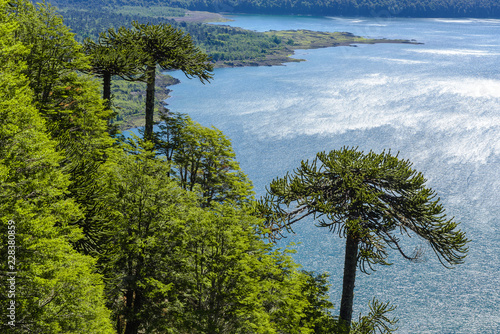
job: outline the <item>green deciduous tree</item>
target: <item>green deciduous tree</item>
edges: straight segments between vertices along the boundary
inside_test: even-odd
[[[108,222],[110,234],[106,244],[106,255],[101,257],[102,269],[108,281],[108,295],[115,318],[118,333],[136,333],[140,330],[154,331],[161,328],[163,318],[179,305],[170,296],[172,285],[168,278],[175,273],[175,269],[185,265],[178,254],[185,244],[185,231],[184,222],[189,221],[196,211],[188,211],[189,205],[194,199],[172,183],[166,172],[169,167],[154,159],[153,153],[149,153],[138,147],[133,147],[134,154],[119,156],[110,161],[107,175],[102,186],[107,189],[101,199],[107,209],[102,218]]]
[[[11,15],[15,16],[20,28],[16,35],[23,44],[29,46],[29,51],[24,58],[27,65],[23,70],[23,74],[28,78],[30,86],[34,93],[34,101],[38,109],[46,116],[53,115],[52,109],[65,101],[65,90],[77,76],[75,71],[88,67],[88,60],[82,52],[81,47],[74,39],[74,35],[64,24],[62,18],[50,4],[44,2],[34,5],[29,0],[16,0],[11,2]]]
[[[157,332],[164,333],[312,333],[313,320],[305,314],[314,297],[306,298],[304,292],[308,289],[307,276],[298,270],[287,251],[273,250],[271,245],[263,241],[261,222],[241,203],[237,204],[228,200],[204,208],[197,193],[185,190],[171,177],[169,163],[164,159],[155,157],[149,143],[133,140],[127,150],[131,154],[118,156],[109,167],[107,180],[103,186],[107,189],[101,198],[110,215],[104,216],[110,227],[106,253],[101,259],[100,264],[107,281],[107,291],[119,333]]]
[[[411,163],[385,152],[378,154],[371,152],[365,154],[356,149],[344,148],[336,151],[318,153],[313,162],[303,161],[298,169],[282,178],[275,179],[270,185],[267,196],[261,200],[257,208],[265,218],[272,233],[279,235],[283,229],[291,230],[293,224],[310,215],[319,221],[319,225],[346,238],[346,246],[342,298],[340,308],[340,319],[344,322],[347,331],[351,323],[356,270],[358,266],[364,273],[375,264],[387,265],[387,247],[398,250],[404,258],[414,261],[419,260],[420,252],[409,254],[404,251],[397,233],[398,231],[403,235],[415,235],[428,242],[442,264],[447,267],[462,263],[467,252],[465,233],[457,229],[458,224],[445,216],[443,207],[432,189],[425,187],[426,180],[422,174],[414,170]]]
[[[303,271],[306,276],[306,283],[302,292],[309,302],[309,306],[304,311],[305,316],[303,321],[308,321],[312,324],[315,334],[322,334],[335,333],[337,328],[338,320],[330,313],[333,309],[333,304],[329,301],[328,296],[329,287],[328,280],[329,275],[325,273],[319,274],[313,272]]]
[[[70,243],[81,237],[81,231],[69,223],[83,216],[77,205],[65,196],[68,190],[69,178],[61,172],[59,167],[62,157],[56,150],[56,144],[47,133],[43,119],[34,107],[33,94],[29,87],[29,82],[22,72],[28,68],[23,60],[31,50],[15,40],[19,24],[9,11],[7,1],[0,0],[0,224],[0,257],[4,259],[0,265],[2,283],[0,287],[0,307],[6,311],[12,299],[15,303],[15,319],[8,319],[3,310],[4,319],[0,325],[0,333],[113,333],[108,310],[104,307],[102,278],[92,271],[95,260],[75,252]],[[15,271],[15,290],[8,285],[5,273]],[[14,231],[15,246],[8,248],[7,230]],[[7,254],[15,257],[14,267],[7,267]],[[14,326],[8,325],[7,320],[12,320]],[[15,297],[7,298],[14,291]]]
[[[158,153],[163,155],[170,164],[173,175],[183,188],[192,191],[199,188],[203,197],[203,205],[208,206],[214,201],[220,203],[227,200],[231,200],[241,204],[248,202],[253,194],[251,183],[241,170],[237,161],[229,139],[219,129],[205,127],[195,122],[187,115],[166,112],[162,114],[158,132],[155,136],[155,146]]]
[[[77,245],[79,249],[89,252],[98,248],[100,226],[96,226],[91,218],[102,207],[96,200],[97,191],[96,182],[101,167],[113,143],[107,132],[107,122],[111,114],[104,106],[100,98],[97,84],[84,75],[80,74],[76,71],[89,69],[89,62],[73,35],[63,23],[62,17],[56,13],[54,8],[46,3],[35,5],[25,0],[17,0],[12,3],[10,14],[19,24],[20,28],[16,36],[18,40],[28,47],[28,52],[22,56],[26,64],[22,71],[34,93],[34,104],[45,119],[50,135],[57,143],[57,150],[63,152],[64,159],[60,162],[60,168],[71,177],[67,197],[72,198],[81,206],[84,215],[74,222],[83,229],[85,238],[78,240]]]

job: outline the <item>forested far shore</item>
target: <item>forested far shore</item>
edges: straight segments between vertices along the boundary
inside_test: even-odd
[[[188,33],[198,47],[210,56],[216,67],[226,67],[272,65],[278,65],[285,62],[300,61],[289,57],[295,50],[348,45],[356,43],[372,44],[377,43],[414,43],[407,40],[396,40],[372,39],[353,35],[346,32],[318,32],[301,30],[297,31],[282,31],[258,32],[230,26],[205,24],[200,22],[189,22],[174,20],[182,15],[171,8],[155,6],[156,13],[175,14],[180,15],[171,17],[157,16],[151,11],[151,7],[127,6],[123,9],[115,9],[107,8],[102,10],[65,8],[61,10],[65,22],[76,34],[76,39],[82,41],[86,38],[97,39],[99,34],[111,28],[116,29],[122,26],[129,27],[133,21],[152,24],[160,24],[164,23]]]
[[[105,0],[90,0],[86,1],[70,0],[59,0],[53,3],[62,6],[97,8],[108,6],[117,7],[129,5],[146,7],[159,4],[170,7],[216,12],[274,14],[282,15],[287,14],[334,16],[399,17],[463,17],[486,18],[500,18],[500,2],[493,0],[387,0],[352,0],[348,1],[342,0],[310,0],[306,1],[292,0],[265,0],[259,1],[251,0],[167,0],[162,2],[155,0],[133,0],[129,1],[119,0],[115,1]]]

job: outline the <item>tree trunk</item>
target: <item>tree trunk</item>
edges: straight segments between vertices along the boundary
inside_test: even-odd
[[[156,66],[148,65],[147,70],[147,80],[146,99],[145,120],[145,124],[144,139],[151,141],[153,138],[153,120],[154,116],[155,88],[155,84]]]
[[[352,319],[353,305],[355,281],[357,265],[358,247],[359,241],[353,238],[347,233],[346,243],[345,260],[344,266],[343,287],[340,309],[340,321],[344,328],[344,332],[348,334]]]
[[[105,106],[107,109],[111,109],[111,74],[110,72],[106,72],[104,73],[103,74],[103,99],[105,102]]]
[[[111,72],[104,72],[103,75],[103,92],[104,108],[108,110],[111,110]],[[112,121],[116,118],[117,114],[118,113],[114,112],[109,115],[109,116],[107,120],[107,125],[108,133],[113,136],[117,134],[118,130],[118,128],[117,127],[112,125]]]
[[[142,302],[140,294],[138,291],[129,290],[126,295],[127,297],[127,308],[128,318],[126,322],[124,334],[138,334],[139,328],[141,322],[137,315],[142,307]]]

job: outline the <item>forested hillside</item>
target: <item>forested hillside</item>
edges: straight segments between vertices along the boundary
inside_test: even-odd
[[[163,113],[164,123],[157,132],[143,139],[116,136],[110,120],[113,116],[108,99],[102,99],[97,81],[87,72],[98,76],[121,62],[121,75],[147,70],[145,83],[149,86],[156,64],[150,62],[147,45],[139,37],[153,41],[156,33],[171,29],[166,26],[135,25],[134,30],[121,29],[120,33],[131,38],[125,48],[111,50],[113,44],[100,44],[106,52],[87,55],[52,7],[46,4],[34,5],[28,0],[0,1],[0,239],[0,271],[4,281],[0,286],[0,307],[8,312],[0,325],[0,333],[79,333],[83,334],[194,333],[333,333],[339,322],[331,313],[332,305],[328,300],[327,275],[303,271],[290,257],[291,251],[273,248],[261,219],[255,211],[251,182],[240,169],[228,138],[219,129],[203,127],[186,115]],[[188,37],[182,35],[182,43],[177,40],[174,55],[157,38],[155,46],[170,57],[157,65],[163,68],[174,66],[195,76],[210,78],[207,57],[196,48]],[[352,324],[363,333],[373,333],[378,323],[385,323],[385,308],[375,307],[378,313],[361,318]],[[101,62],[101,71],[96,67],[103,55],[118,62]]]
[[[133,5],[146,6],[160,3],[166,6],[196,10],[202,10],[220,12],[257,13],[278,14],[328,15],[333,16],[377,16],[386,17],[390,16],[409,17],[476,17],[480,18],[491,17],[500,17],[500,3],[495,0],[349,0],[310,0],[306,1],[292,0],[264,0],[260,1],[252,0],[168,0],[164,1],[150,0],[125,0],[109,1],[89,0],[85,1],[71,0],[58,0],[57,4],[65,6],[69,5],[78,7],[85,6],[93,7]]]
[[[251,182],[240,168],[229,139],[219,129],[204,127],[186,115],[160,110],[161,124],[153,130],[156,70],[182,70],[188,77],[211,81],[213,65],[188,35],[165,24],[138,23],[105,32],[99,39],[80,44],[55,9],[46,3],[34,5],[30,0],[0,1],[0,235],[0,271],[4,281],[0,286],[0,309],[9,311],[0,325],[0,333],[138,334],[142,333],[309,334],[394,332],[397,320],[387,317],[394,307],[373,299],[368,314],[353,317],[352,292],[349,303],[340,302],[349,317],[333,316],[327,274],[303,271],[291,257],[292,250],[276,248],[273,242],[282,222],[291,223],[307,209],[285,212],[283,207],[294,202],[315,206],[306,215],[326,216],[342,224],[338,233],[360,243],[359,254],[351,257],[351,275],[368,264],[386,264],[386,246],[401,249],[392,231],[416,230],[449,265],[461,263],[466,254],[464,233],[455,231],[456,223],[446,218],[432,190],[423,187],[424,177],[410,168],[412,163],[371,153],[361,158],[354,152],[337,156],[330,154],[332,171],[308,170],[307,176],[316,175],[314,182],[287,184],[288,180],[272,182],[270,195],[262,202],[255,201]],[[120,136],[113,124],[112,93],[116,76],[146,85],[145,127],[144,138]],[[353,36],[339,34],[339,39]]]
[[[28,0],[9,1],[0,0],[0,195],[0,271],[4,281],[0,286],[0,307],[8,312],[0,325],[0,333],[96,333],[277,333],[284,329],[289,333],[309,333],[329,328],[334,320],[330,313],[331,304],[326,297],[328,289],[325,275],[302,272],[289,255],[289,251],[276,249],[265,239],[262,221],[252,213],[252,191],[250,182],[240,169],[228,139],[218,129],[202,127],[185,115],[173,117],[153,141],[117,139],[110,134],[109,120],[112,114],[107,103],[100,98],[99,87],[91,76],[82,73],[90,71],[90,58],[83,53],[80,45],[50,6],[33,6]],[[158,154],[161,150],[169,152],[168,157]]]

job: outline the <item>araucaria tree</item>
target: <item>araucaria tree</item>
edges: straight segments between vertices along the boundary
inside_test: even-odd
[[[115,32],[108,29],[108,38],[103,38],[101,42],[117,47],[127,47],[135,50],[139,50],[142,56],[141,60],[143,68],[139,80],[146,82],[147,86],[146,91],[145,125],[144,138],[152,141],[153,127],[155,82],[157,65],[163,70],[182,70],[185,75],[189,78],[198,77],[203,83],[209,81],[212,77],[211,73],[213,66],[210,62],[210,58],[195,46],[190,36],[182,31],[165,24],[156,25],[144,24],[133,22],[133,29],[120,28]]]
[[[290,231],[293,224],[309,216],[315,218],[321,227],[327,227],[331,231],[346,239],[345,259],[342,296],[340,308],[340,319],[347,333],[351,324],[356,272],[358,266],[364,273],[375,264],[387,265],[387,247],[398,250],[405,259],[416,261],[422,256],[420,251],[410,254],[403,250],[398,234],[411,236],[413,234],[428,242],[442,264],[448,268],[463,262],[467,252],[465,233],[457,229],[458,224],[446,216],[442,205],[432,189],[425,187],[426,180],[422,174],[412,169],[412,163],[407,160],[401,160],[387,152],[377,154],[371,151],[367,154],[351,148],[318,153],[312,162],[302,161],[301,166],[292,173],[272,181],[267,194],[258,204],[258,209],[266,219],[268,227],[275,237],[281,235],[283,229]]]
[[[138,74],[141,63],[141,55],[138,49],[125,45],[119,45],[115,46],[111,45],[107,42],[111,36],[116,33],[112,27],[107,33],[101,33],[97,41],[86,39],[83,44],[83,48],[85,52],[91,59],[91,67],[88,71],[103,80],[103,98],[107,103],[107,107],[111,109],[111,80],[113,76],[119,76],[125,79],[134,80],[134,76]]]

